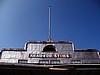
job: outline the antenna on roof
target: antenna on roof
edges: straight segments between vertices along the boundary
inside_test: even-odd
[[[52,39],[51,38],[51,6],[49,6],[49,13],[48,26],[48,41],[50,41],[50,43]]]

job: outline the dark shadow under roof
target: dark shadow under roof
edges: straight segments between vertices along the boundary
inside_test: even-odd
[[[0,64],[0,74],[7,75],[99,75],[100,73],[100,65],[91,65],[93,66],[89,65],[91,66],[87,65],[81,65],[83,64],[77,65],[72,64],[74,65],[66,65],[61,67],[63,68],[66,67],[70,68],[67,70],[57,70],[53,69],[55,70],[51,69],[47,68],[49,67],[45,67],[39,66],[41,67],[37,66],[38,67],[34,66],[26,66],[23,64],[22,66],[21,64],[19,65],[15,64],[17,65],[11,64]],[[56,69],[58,69],[60,67],[62,66],[60,66],[56,67]],[[94,66],[94,68],[97,67],[97,69],[92,69]],[[84,69],[86,68],[90,67],[89,68],[91,69]],[[79,68],[79,70],[76,69]]]

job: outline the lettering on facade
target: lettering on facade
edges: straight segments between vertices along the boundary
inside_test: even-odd
[[[71,58],[71,55],[69,54],[29,54],[29,58]]]

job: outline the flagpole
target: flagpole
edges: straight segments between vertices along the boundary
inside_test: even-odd
[[[48,41],[51,41],[51,7],[49,5],[49,17],[48,21],[49,19],[48,28]]]

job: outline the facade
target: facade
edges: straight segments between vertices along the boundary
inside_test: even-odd
[[[25,48],[3,48],[0,53],[0,63],[6,63],[17,64],[15,63],[20,64],[29,64],[33,65],[31,64],[40,65],[61,65],[76,64],[100,64],[100,52],[95,49],[90,49],[78,50],[74,48],[74,43],[70,42],[60,41],[30,41],[26,43],[24,47]]]

